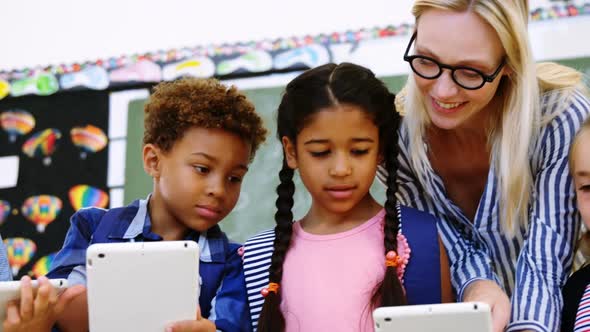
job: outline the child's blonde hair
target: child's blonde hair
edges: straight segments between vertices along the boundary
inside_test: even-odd
[[[590,132],[590,117],[582,125],[574,138],[570,147],[569,156],[569,167],[570,173],[573,177],[575,172],[574,166],[575,155],[577,148],[580,143],[582,134]],[[583,257],[586,265],[590,260],[590,230],[584,227],[585,231],[581,236],[579,240],[577,246],[579,252]]]
[[[590,131],[590,118],[585,120],[576,134],[571,144],[569,154],[569,167],[570,173],[573,177],[574,173],[573,164],[574,164],[575,158],[574,154],[576,149],[580,142],[580,139],[583,133]]]

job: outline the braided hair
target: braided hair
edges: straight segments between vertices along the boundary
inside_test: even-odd
[[[342,103],[358,106],[372,118],[379,131],[379,147],[384,159],[389,176],[387,180],[387,200],[385,204],[384,241],[385,246],[384,259],[387,252],[397,250],[397,236],[399,229],[399,223],[395,193],[397,188],[396,180],[398,144],[397,130],[400,119],[394,105],[395,96],[389,92],[386,86],[369,69],[349,63],[328,64],[306,71],[297,77],[288,84],[278,109],[277,126],[277,136],[280,141],[284,136],[296,144],[298,135],[305,126],[309,117],[323,109]],[[284,260],[290,245],[293,231],[293,215],[292,211],[295,188],[293,180],[294,170],[289,167],[283,151],[283,164],[279,173],[280,183],[277,188],[278,197],[276,203],[274,249],[269,270],[269,283],[281,284]],[[372,307],[401,305],[406,303],[405,295],[395,267],[387,267],[384,279],[375,289],[371,303]],[[281,290],[267,292],[258,323],[258,332],[285,331],[285,319],[280,309]]]

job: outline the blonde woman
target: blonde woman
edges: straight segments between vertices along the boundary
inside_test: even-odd
[[[525,0],[416,0],[413,7],[417,28],[403,57],[413,69],[404,92],[403,108],[406,114],[400,134],[399,198],[402,203],[430,212],[440,218],[439,231],[449,254],[452,280],[459,301],[484,301],[492,306],[495,331],[557,331],[560,325],[560,314],[563,301],[560,290],[571,269],[574,243],[580,227],[580,218],[576,211],[573,183],[567,169],[569,144],[580,125],[590,114],[590,104],[582,92],[581,74],[571,69],[553,64],[535,65],[527,36],[528,9]],[[386,174],[386,169],[380,169],[380,178]]]

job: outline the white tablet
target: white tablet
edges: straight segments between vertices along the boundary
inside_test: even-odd
[[[6,308],[9,301],[21,298],[20,297],[20,291],[21,281],[5,281],[0,283],[0,332],[3,331],[2,323],[6,317]],[[49,281],[57,290],[59,294],[64,291],[67,287],[67,279],[50,279]],[[33,289],[35,295],[38,287],[38,281],[33,279],[31,284]]]
[[[156,242],[146,242],[93,244],[88,248],[86,264],[87,274],[87,288],[90,332],[140,331],[147,332],[162,332],[168,324],[176,321],[196,319],[199,291],[199,247],[195,241],[160,241]]]
[[[377,308],[373,313],[376,332],[396,332],[400,331],[409,332],[424,332],[428,331],[447,332],[492,332],[491,308],[485,303],[473,302],[465,302],[463,303],[452,303],[425,305],[420,305]]]

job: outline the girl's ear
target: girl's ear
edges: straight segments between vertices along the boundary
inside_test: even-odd
[[[143,148],[143,165],[145,172],[149,175],[154,178],[158,178],[160,176],[160,172],[161,150],[153,144],[146,144]]]
[[[284,136],[281,139],[284,152],[288,166],[292,169],[297,169],[297,165],[296,150],[294,142],[291,141],[288,137]]]
[[[509,77],[513,75],[514,71],[507,65],[505,65],[502,69],[502,76],[507,76]]]

